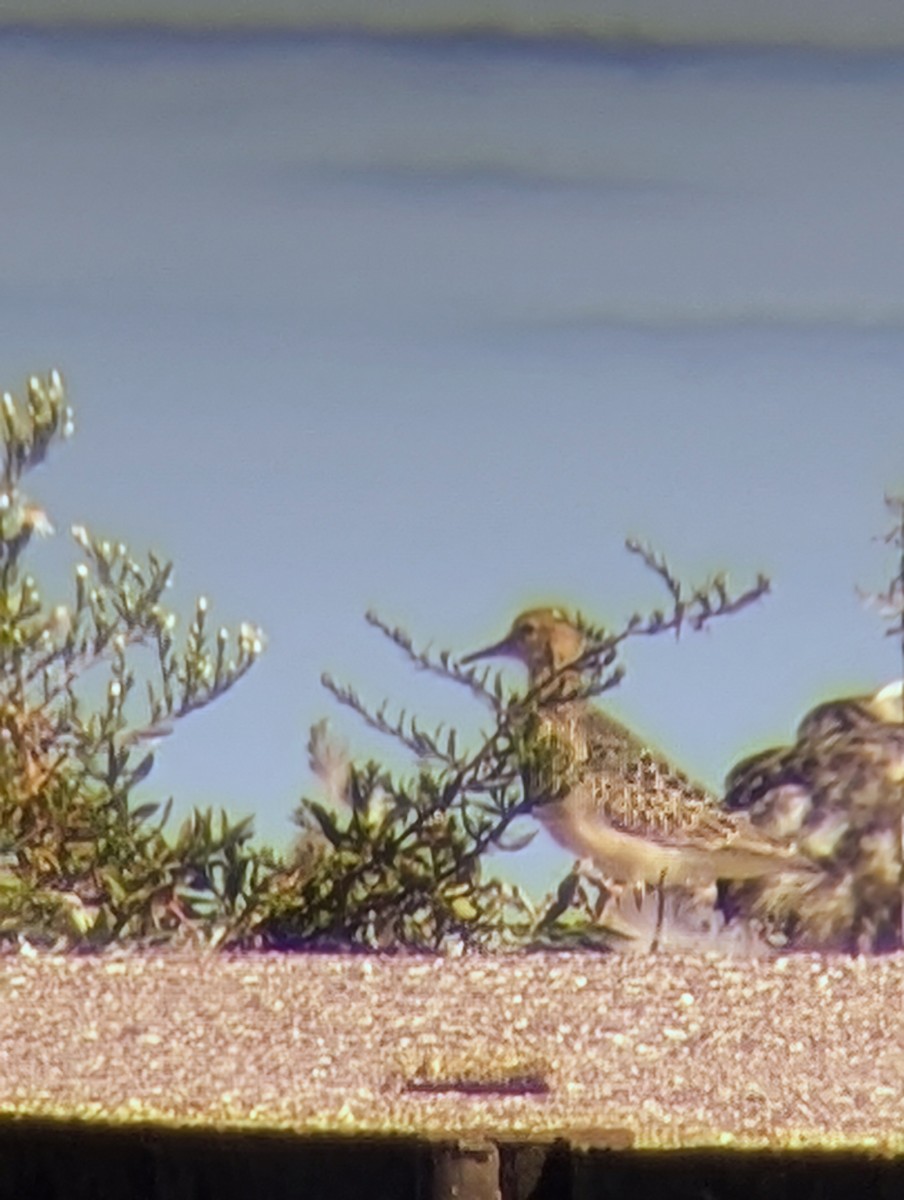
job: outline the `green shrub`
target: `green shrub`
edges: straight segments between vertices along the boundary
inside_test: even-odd
[[[206,599],[200,599],[183,643],[177,642],[174,615],[163,605],[172,567],[151,554],[139,562],[124,545],[96,538],[80,525],[71,532],[82,553],[69,603],[48,607],[24,563],[34,535],[51,532],[47,516],[23,491],[23,478],[44,460],[51,445],[72,435],[73,419],[59,374],[30,379],[22,402],[6,393],[2,402],[3,469],[0,484],[0,939],[20,938],[65,944],[101,944],[119,939],[167,940],[188,934],[213,941],[242,936],[253,921],[254,904],[275,864],[271,856],[250,850],[251,820],[232,824],[224,813],[194,812],[172,841],[163,832],[171,805],[132,804],[133,792],[154,769],[154,746],[179,720],[223,695],[249,670],[263,649],[260,632],[244,624],[234,636],[223,628],[211,633]],[[138,667],[143,667],[144,697],[140,696]]]

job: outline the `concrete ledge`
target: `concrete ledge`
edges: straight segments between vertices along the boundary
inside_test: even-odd
[[[309,1138],[343,1136],[549,1144],[558,1140],[577,1150],[847,1151],[898,1156],[904,1144],[904,955],[861,959],[798,955],[776,960],[540,954],[450,959],[417,956],[319,955],[187,956],[164,953],[116,957],[0,956],[0,1116],[138,1127],[289,1134]]]

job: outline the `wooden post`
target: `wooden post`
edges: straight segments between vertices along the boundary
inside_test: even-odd
[[[462,1140],[451,1143],[442,1143],[435,1146],[433,1152],[433,1182],[431,1200],[501,1200],[499,1177],[499,1153],[495,1143],[483,1140],[467,1141]]]

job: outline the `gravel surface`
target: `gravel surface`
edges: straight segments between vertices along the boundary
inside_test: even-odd
[[[904,955],[856,959],[805,955],[769,960],[660,955],[643,958],[569,953],[450,958],[332,954],[197,956],[151,953],[124,957],[7,956],[0,958],[0,1114],[317,1134],[487,1135],[506,1140],[569,1139],[573,1144],[647,1148],[842,1148],[904,1153]]]

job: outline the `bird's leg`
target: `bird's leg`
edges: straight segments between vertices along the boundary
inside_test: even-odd
[[[594,861],[590,858],[576,860],[572,875],[582,878],[592,884],[598,890],[598,898],[593,907],[593,913],[595,920],[600,920],[607,905],[614,893],[610,882],[596,867]]]
[[[659,878],[657,886],[657,915],[654,935],[650,945],[650,953],[656,953],[659,948],[660,939],[664,923],[665,903],[665,883],[666,873],[664,869]]]
[[[588,857],[576,860],[573,870],[573,873],[580,876],[589,881],[602,890],[608,890],[607,882],[603,874],[597,869],[593,859]]]

